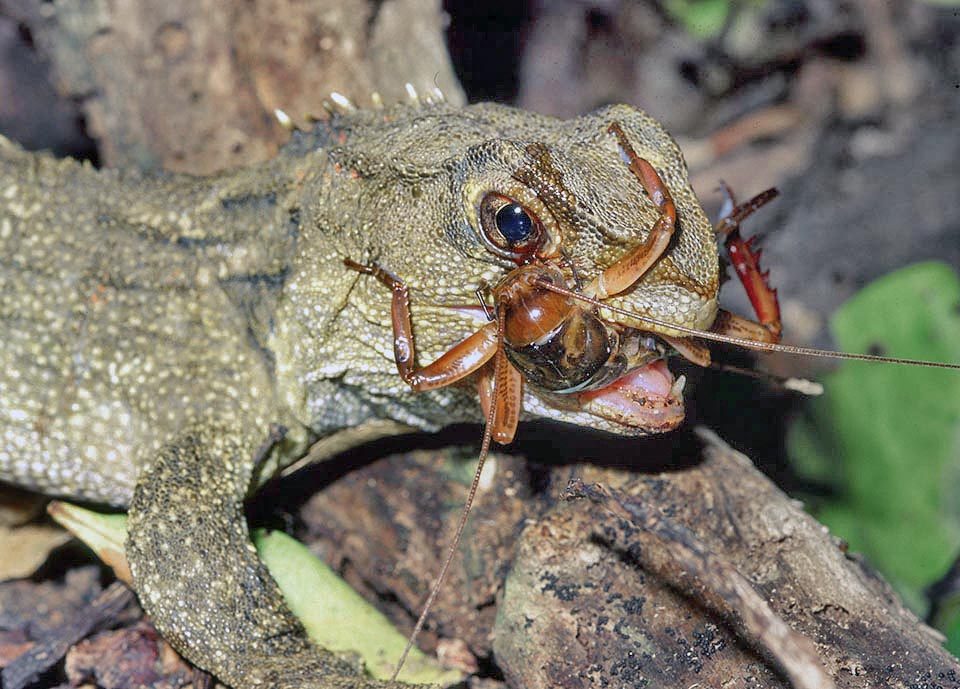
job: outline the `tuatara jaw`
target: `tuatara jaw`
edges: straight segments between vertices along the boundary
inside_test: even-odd
[[[658,360],[631,371],[602,388],[577,394],[581,410],[593,415],[627,427],[641,429],[646,432],[665,432],[675,428],[684,420],[684,407],[682,394],[685,382],[684,376],[675,379],[663,359]]]

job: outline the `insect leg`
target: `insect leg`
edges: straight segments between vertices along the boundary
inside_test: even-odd
[[[444,387],[458,381],[479,369],[494,356],[498,346],[497,323],[493,322],[487,324],[454,346],[429,365],[417,368],[410,310],[409,292],[404,282],[375,263],[363,265],[346,258],[344,262],[348,268],[375,277],[392,291],[392,323],[394,335],[394,355],[398,371],[402,379],[416,391],[430,390]]]
[[[508,444],[513,440],[517,427],[522,406],[523,376],[506,358],[504,347],[500,346],[497,351],[493,366],[488,365],[481,370],[478,385],[481,404],[485,418],[489,417],[491,400],[495,407],[492,418],[491,431],[493,440],[500,444]],[[500,332],[502,337],[502,326]]]
[[[724,183],[723,189],[733,207],[715,226],[715,231],[720,235],[725,235],[724,242],[732,265],[748,296],[762,328],[749,328],[748,325],[759,325],[745,319],[728,314],[723,318],[718,317],[712,331],[741,336],[766,342],[779,342],[782,326],[776,289],[770,287],[768,279],[769,271],[763,271],[760,267],[761,250],[753,248],[754,237],[744,241],[739,230],[739,223],[745,218],[777,195],[777,191],[773,188],[762,192],[743,204],[735,205],[732,193]],[[718,324],[723,327],[734,327],[732,331],[718,330]],[[734,317],[738,323],[734,326],[732,321]]]
[[[618,123],[614,122],[607,130],[616,136],[619,144],[628,161],[629,169],[638,179],[649,196],[660,209],[661,214],[643,243],[627,252],[623,257],[605,270],[584,290],[585,294],[602,299],[623,292],[639,280],[664,253],[676,229],[676,209],[671,194],[654,167],[635,152]]]
[[[675,337],[662,334],[658,334],[658,337],[662,339],[680,354],[684,359],[704,368],[709,367],[711,363],[711,354],[708,348],[696,342],[691,338],[685,337]]]
[[[779,343],[779,320],[777,320],[777,329],[775,333],[768,325],[748,319],[725,310],[721,309],[709,330],[718,334],[761,342]]]

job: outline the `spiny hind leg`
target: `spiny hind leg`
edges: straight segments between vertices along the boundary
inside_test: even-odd
[[[729,187],[723,184],[722,188],[727,197],[727,204],[730,208],[716,224],[714,228],[718,235],[724,237],[724,244],[733,267],[750,300],[758,321],[753,321],[726,311],[721,310],[711,329],[716,333],[771,343],[779,342],[782,328],[777,291],[769,286],[769,271],[763,271],[760,266],[761,250],[753,247],[755,237],[745,240],[741,236],[739,226],[744,219],[771,200],[779,193],[772,188],[758,194],[743,204],[737,204]]]

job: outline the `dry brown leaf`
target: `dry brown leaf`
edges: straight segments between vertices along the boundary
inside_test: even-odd
[[[4,557],[0,560],[0,580],[25,577],[30,575],[44,562],[51,551],[67,542],[71,537],[59,527],[43,524],[28,524],[14,527],[0,525],[0,552],[4,553]]]

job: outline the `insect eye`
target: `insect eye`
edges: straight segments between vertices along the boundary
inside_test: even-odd
[[[490,248],[499,255],[521,262],[530,258],[541,246],[546,235],[540,220],[533,211],[511,198],[495,192],[489,192],[483,198],[480,205],[480,219],[484,238]]]

